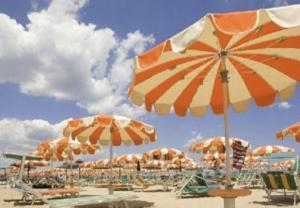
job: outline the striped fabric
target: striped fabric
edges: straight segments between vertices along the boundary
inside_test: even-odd
[[[116,161],[120,164],[138,164],[136,163],[142,159],[142,156],[138,154],[124,154],[126,155],[122,155],[116,158]]]
[[[275,178],[273,174],[269,174],[266,176],[268,176],[272,189],[277,189],[278,188]]]
[[[293,124],[282,130],[276,133],[276,135],[277,139],[281,140],[285,137],[295,137],[296,140],[299,144],[300,142],[300,122],[296,122],[298,123]]]
[[[129,89],[129,96],[136,105],[145,105],[148,112],[154,110],[161,115],[167,114],[173,109],[178,116],[184,116],[189,112],[194,116],[201,116],[207,113],[209,106],[215,114],[222,114],[224,102],[221,77],[229,77],[228,84],[228,102],[235,112],[245,111],[249,108],[251,100],[254,100],[257,106],[267,106],[274,103],[277,95],[283,100],[290,98],[294,93],[297,84],[300,80],[300,5],[291,5],[291,6],[253,11],[216,14],[208,14],[181,32],[146,52],[136,57],[133,81]]]
[[[96,150],[100,150],[100,145],[96,144],[92,144],[88,142],[86,143],[81,143],[77,141],[73,141],[72,139],[65,137],[53,140],[44,141],[38,145],[37,149],[38,155],[40,155],[47,161],[54,161],[58,160],[60,161],[67,160],[71,160],[73,159],[75,155],[86,154],[95,154]]]
[[[247,151],[248,147],[249,146],[243,146],[241,142],[237,140],[234,140],[232,145],[233,153],[233,162],[232,166],[235,168],[240,170],[243,167]]]
[[[181,158],[181,159],[186,157],[185,153],[183,151],[173,148],[158,148],[151,150],[142,154],[144,155],[142,156],[143,160],[147,161],[148,160],[172,160],[175,158]]]
[[[207,153],[213,154],[217,152],[220,153],[224,153],[225,151],[225,138],[220,136],[221,137],[214,137],[207,139],[203,140],[199,140],[197,141],[189,147],[189,151],[197,153],[201,153],[202,152],[206,154]],[[229,142],[232,148],[232,146],[234,141],[238,141],[241,143],[242,147],[247,147],[249,144],[250,143],[242,139],[236,138],[229,138]]]
[[[76,139],[82,143],[90,142],[91,144],[95,144],[108,145],[112,141],[113,146],[119,146],[122,144],[129,145],[133,143],[137,145],[144,143],[152,142],[156,141],[156,132],[155,128],[147,124],[140,121],[135,120],[120,116],[104,115],[97,115],[99,116],[90,117],[79,119],[70,120],[67,125],[64,129],[64,135],[67,137],[72,137],[72,139]]]

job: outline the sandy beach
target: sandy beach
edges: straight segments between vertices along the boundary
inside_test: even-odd
[[[148,207],[157,208],[163,208],[167,207],[178,208],[186,208],[184,207],[193,208],[204,207],[215,208],[219,208],[223,207],[223,203],[221,198],[215,197],[204,197],[190,198],[176,199],[174,192],[164,192],[160,190],[160,187],[152,187],[152,188],[144,192],[122,191],[118,191],[118,193],[130,193],[138,196],[139,198],[135,204],[147,204]],[[284,198],[283,192],[276,192],[272,193],[272,200],[270,204],[268,204],[266,191],[259,189],[252,189],[252,194],[249,196],[236,199],[236,207],[248,208],[279,207],[300,207],[300,202],[295,206],[293,206],[293,200],[292,193],[288,193],[286,198]],[[1,185],[0,190],[0,207],[6,208],[15,207],[23,207],[21,208],[31,207],[30,202],[26,203],[19,201],[21,198],[21,194],[15,190]],[[102,188],[84,187],[81,193],[82,196],[88,195],[92,195],[107,194],[107,189]],[[34,204],[33,208],[34,207],[49,207],[48,205],[39,201]]]

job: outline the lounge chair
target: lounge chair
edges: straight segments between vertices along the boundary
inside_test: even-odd
[[[120,179],[120,184],[112,184],[115,191],[116,190],[131,190],[133,189],[133,185],[129,183],[129,180],[127,175],[122,175]]]
[[[79,196],[80,189],[74,188],[68,188],[48,189],[34,189],[30,186],[22,182],[18,181],[17,180],[14,187],[19,191],[23,193],[22,200],[24,201],[28,200],[31,195],[32,197],[32,203],[33,205],[36,200],[42,200],[43,196],[59,196],[64,197],[71,196],[76,197],[74,196]]]
[[[16,184],[16,188],[20,189],[23,191],[27,192],[29,194],[33,195],[32,205],[38,199],[44,202],[45,203],[49,204],[50,208],[70,208],[80,206],[87,206],[103,204],[108,204],[109,207],[118,207],[121,203],[121,207],[129,208],[127,201],[137,199],[138,197],[134,195],[123,194],[103,195],[92,196],[82,197],[71,198],[55,199],[48,199],[43,196],[46,195],[46,190],[45,192],[41,192],[33,189],[29,186],[28,185],[23,183],[24,182],[17,182]],[[50,189],[47,195],[51,194],[51,193]]]
[[[201,196],[205,195],[206,196],[208,195],[208,191],[214,189],[220,189],[220,187],[218,184],[212,183],[204,178],[202,174],[200,173],[196,173],[198,174],[193,175],[185,180],[183,180],[182,184],[178,185],[175,189],[176,195],[177,198],[181,198],[188,195],[191,196]]]
[[[299,185],[298,186],[297,181],[294,175],[290,173],[278,172],[269,172],[265,173],[262,173],[261,176],[266,191],[268,195],[268,201],[270,204],[271,198],[271,192],[275,190],[284,190],[284,196],[286,196],[286,191],[292,191],[294,196],[294,205],[298,204],[297,203],[297,193]]]
[[[246,187],[250,188],[250,186],[254,186],[254,185],[258,184],[258,182],[256,176],[256,172],[252,171],[244,171],[240,173],[240,175],[237,180],[237,185],[241,186],[242,187]]]

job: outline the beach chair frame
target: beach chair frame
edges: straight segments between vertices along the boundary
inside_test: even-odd
[[[269,172],[265,173],[262,173],[261,176],[262,182],[264,186],[266,192],[268,196],[268,202],[270,205],[271,201],[271,195],[272,191],[277,190],[283,190],[284,192],[284,197],[286,197],[286,191],[292,191],[293,193],[293,198],[294,200],[293,205],[297,204],[298,193],[299,189],[299,185],[295,175],[290,173],[280,172]]]

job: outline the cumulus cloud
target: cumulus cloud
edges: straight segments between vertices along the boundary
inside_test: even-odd
[[[185,144],[182,146],[185,148],[187,148],[193,144],[197,141],[203,138],[203,136],[201,132],[193,131],[192,130],[191,135],[190,137]]]
[[[286,110],[291,108],[292,106],[292,104],[288,103],[290,102],[284,101],[282,102],[276,103],[270,106],[270,108],[277,107],[277,108]]]
[[[288,109],[292,107],[292,106],[289,102],[285,101],[284,102],[280,102],[278,105],[278,108],[284,109]]]
[[[55,124],[52,124],[47,121],[38,119],[34,120],[21,120],[10,118],[6,118],[1,120],[0,121],[0,142],[1,146],[0,147],[0,151],[5,151],[22,152],[24,153],[34,151],[39,143],[44,140],[49,139],[53,139],[57,138],[62,137],[62,130],[65,125],[67,121],[63,121]]]
[[[28,14],[29,23],[25,25],[20,24],[6,14],[0,14],[0,83],[10,82],[18,85],[22,93],[33,96],[47,96],[59,100],[68,100],[75,101],[78,106],[85,109],[90,113],[118,113],[130,116],[138,116],[145,112],[141,109],[136,110],[127,102],[127,88],[131,79],[132,72],[133,56],[141,52],[154,42],[153,36],[146,36],[139,31],[129,32],[125,38],[119,38],[111,28],[98,28],[93,24],[80,22],[79,10],[88,2],[84,0],[53,0],[46,9],[32,12]],[[33,8],[38,8],[37,1],[32,1]]]

